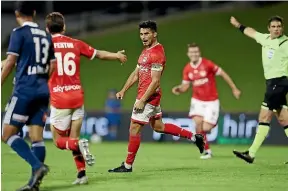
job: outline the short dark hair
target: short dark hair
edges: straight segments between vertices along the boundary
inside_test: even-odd
[[[194,41],[193,43],[191,43],[187,45],[189,49],[190,48],[193,48],[198,47],[199,49],[198,43],[197,45]]]
[[[29,16],[33,17],[34,15],[35,9],[36,11],[35,6],[36,8],[35,2],[31,1],[17,1],[15,4],[15,10],[19,12],[22,15]]]
[[[48,29],[50,33],[59,33],[63,31],[64,29],[65,21],[64,17],[61,13],[57,12],[53,12],[49,14],[46,17],[46,26]]]
[[[276,21],[281,23],[282,25],[283,23],[283,18],[279,16],[271,16],[273,17],[269,18],[268,22],[268,26],[270,26],[271,22]]]
[[[144,28],[148,28],[155,32],[157,32],[157,23],[156,22],[151,20],[146,20],[148,21],[143,21],[139,23],[139,29]]]

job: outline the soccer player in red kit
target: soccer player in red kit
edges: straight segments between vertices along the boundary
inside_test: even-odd
[[[57,60],[57,64],[54,68],[49,81],[50,94],[51,110],[50,118],[51,126],[51,130],[53,134],[53,138],[56,146],[61,149],[71,150],[77,167],[78,173],[77,179],[72,184],[84,184],[88,182],[85,170],[85,161],[91,167],[94,163],[94,156],[89,152],[88,145],[88,140],[84,139],[79,139],[82,122],[84,115],[84,94],[80,79],[80,57],[84,56],[92,60],[94,57],[105,60],[119,60],[122,64],[128,60],[121,50],[120,52],[114,53],[95,49],[82,41],[68,37],[63,35],[65,31],[65,23],[63,15],[57,12],[52,12],[46,18],[46,24],[47,30],[51,33],[55,51],[55,56]]]
[[[205,58],[201,57],[200,47],[194,43],[189,45],[188,46],[188,52],[187,54],[190,60],[191,61],[185,65],[183,72],[183,77],[182,84],[174,87],[171,91],[176,95],[186,92],[192,83],[193,96],[192,96],[190,110],[189,115],[194,121],[196,125],[196,132],[203,134],[205,141],[205,150],[203,154],[200,158],[203,159],[210,159],[212,155],[206,136],[206,134],[210,132],[217,124],[219,115],[220,106],[220,102],[219,102],[215,76],[220,75],[228,84],[231,88],[232,92],[236,99],[239,99],[241,93],[227,73],[222,69],[211,61]]]
[[[204,147],[204,137],[200,134],[194,134],[191,132],[172,124],[164,124],[162,121],[162,113],[160,105],[161,96],[162,96],[160,85],[160,80],[165,67],[166,59],[163,45],[157,42],[157,24],[153,21],[144,21],[139,24],[140,36],[144,46],[144,48],[138,60],[137,66],[129,77],[121,91],[116,94],[118,99],[122,99],[125,93],[132,85],[138,81],[138,93],[132,114],[130,126],[130,132],[128,150],[128,154],[125,162],[124,162],[118,167],[107,171],[110,172],[132,172],[132,166],[140,145],[140,134],[142,127],[149,122],[154,131],[181,137],[185,138],[194,142],[202,154]]]

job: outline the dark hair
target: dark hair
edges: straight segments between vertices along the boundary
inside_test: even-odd
[[[33,17],[34,16],[35,8],[36,7],[35,2],[31,1],[17,1],[15,4],[15,10],[19,12],[22,15],[29,16]]]
[[[270,18],[269,18],[268,22],[268,26],[270,26],[271,22],[276,21],[281,23],[282,25],[283,23],[283,18],[279,16],[274,16]]]
[[[64,29],[65,21],[64,17],[61,13],[57,12],[53,12],[49,14],[46,17],[46,25],[50,33],[59,33],[63,31]]]
[[[193,48],[198,47],[199,48],[198,44],[197,44],[193,42],[194,43],[191,43],[187,45],[189,49],[190,48]]]
[[[139,29],[144,28],[148,28],[155,32],[157,32],[157,23],[156,22],[151,20],[146,20],[148,21],[143,21],[139,23]]]

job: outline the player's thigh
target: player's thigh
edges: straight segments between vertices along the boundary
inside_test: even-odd
[[[220,108],[220,104],[219,100],[214,100],[216,101],[208,101],[204,104],[206,104],[204,117],[203,118],[203,127],[202,125],[203,131],[204,131],[208,132],[212,130],[211,129],[217,125],[219,116]]]
[[[68,135],[72,138],[79,138],[82,125],[82,123],[84,116],[85,112],[84,110],[84,106],[81,107],[76,109],[75,108],[72,114],[72,118],[71,125],[70,135]]]
[[[44,140],[43,139],[43,131],[46,124],[47,115],[48,111],[49,97],[42,97],[44,98],[37,99],[32,101],[29,107],[30,107],[29,114],[29,119],[26,124],[29,128],[29,136],[32,142],[36,142]]]
[[[62,109],[56,108],[52,106],[51,105],[50,120],[50,124],[53,125],[54,129],[58,134],[62,136],[66,136],[69,135],[70,131],[72,116],[73,109]]]
[[[189,114],[189,118],[190,117],[192,118],[196,116],[203,117],[204,117],[205,111],[205,102],[194,98],[191,99]]]
[[[29,118],[28,110],[27,109],[30,101],[19,97],[15,95],[13,95],[10,100],[7,106],[2,125],[2,140],[5,142],[13,135],[17,134],[21,128],[25,125]]]

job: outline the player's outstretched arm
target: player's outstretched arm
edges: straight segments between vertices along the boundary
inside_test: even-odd
[[[176,86],[172,88],[172,93],[176,95],[180,95],[181,93],[185,93],[190,87],[190,83],[183,83],[181,84]]]
[[[116,94],[118,95],[116,95],[118,99],[122,99],[123,98],[126,91],[135,84],[138,80],[138,74],[139,70],[137,66],[134,71],[131,73],[122,89],[121,90],[121,91]]]
[[[250,27],[247,27],[243,25],[239,22],[238,21],[235,17],[231,16],[230,21],[231,24],[236,28],[237,28],[247,36],[254,39],[256,38],[256,34],[258,32],[254,29]]]
[[[96,56],[98,59],[107,60],[118,60],[122,63],[124,63],[127,61],[127,57],[124,53],[126,52],[123,50],[119,51],[116,53],[106,51],[102,50],[97,50]]]
[[[1,84],[2,86],[4,82],[12,71],[12,69],[13,69],[15,65],[17,60],[17,56],[15,55],[9,54],[2,69],[1,74]]]
[[[229,75],[222,69],[221,70],[219,74],[226,82],[230,87],[232,90],[232,92],[235,98],[238,99],[240,98],[241,91],[237,88],[235,84]]]

